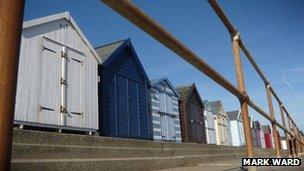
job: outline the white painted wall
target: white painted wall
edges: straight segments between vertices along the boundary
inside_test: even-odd
[[[89,129],[98,129],[98,123],[97,66],[98,62],[88,47],[75,29],[68,20],[64,19],[58,20],[23,29],[21,41],[21,46],[19,64],[15,111],[15,122],[23,122],[26,124],[47,124],[56,126],[60,125],[60,92],[61,82],[61,50],[63,46],[68,47],[68,61],[71,62],[71,58],[76,58],[82,61],[82,65],[75,73],[72,69],[72,65],[68,65],[68,80],[75,80],[68,82],[70,90],[67,101],[71,105],[80,112],[82,112],[82,115],[74,115],[70,118],[66,116],[67,126]],[[52,108],[54,111],[40,109],[42,105]],[[55,52],[44,49],[45,46]]]

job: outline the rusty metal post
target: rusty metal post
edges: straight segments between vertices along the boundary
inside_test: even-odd
[[[292,135],[290,136],[291,144],[290,142],[291,149],[291,153],[292,157],[295,157],[294,145],[293,141],[293,134],[291,126],[291,122],[289,117],[287,117],[288,123],[288,127],[289,131]]]
[[[12,136],[14,113],[15,94],[16,88],[17,74],[19,54],[20,41],[20,37],[22,28],[23,14],[24,4],[24,0],[0,0],[0,141],[0,170],[10,170],[11,150]]]
[[[293,123],[293,128],[295,139],[294,144],[295,142],[295,151],[296,157],[299,157],[299,145],[297,139],[298,135],[297,137],[297,127],[296,129],[294,124]]]
[[[286,126],[285,113],[283,109],[283,105],[281,103],[280,105],[280,110],[282,123],[284,128],[288,128]],[[291,158],[291,154],[289,140],[290,139],[288,133],[285,131],[284,130],[285,136],[286,144],[288,152],[288,157]]]
[[[253,158],[254,157],[253,148],[252,137],[251,132],[249,115],[248,108],[248,99],[244,98],[245,99],[240,99],[241,108],[243,124],[244,133],[245,137],[246,149],[247,157]],[[235,34],[232,38],[232,42],[233,52],[235,64],[235,68],[237,80],[239,90],[245,94],[246,94],[245,84],[244,81],[244,77],[241,59],[240,57],[239,42],[239,34]]]
[[[270,84],[266,85],[266,91],[268,103],[270,115],[275,121],[275,119],[273,106],[272,99],[272,95],[270,89],[270,85],[268,85]],[[279,144],[278,139],[278,135],[277,128],[275,123],[272,123],[273,135],[275,147],[276,157],[281,157],[280,154]]]

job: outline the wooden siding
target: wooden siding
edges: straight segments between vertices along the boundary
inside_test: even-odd
[[[210,144],[214,144],[218,143],[216,141],[216,133],[215,128],[214,115],[210,109],[207,109],[209,108],[205,106],[205,110],[204,112],[206,119],[205,126],[206,124],[206,131],[207,143]]]
[[[180,115],[181,119],[181,123],[183,142],[191,142],[206,143],[206,132],[204,117],[204,107],[197,92],[198,91],[192,91],[188,98],[183,100],[179,101]]]
[[[158,140],[159,141],[163,140],[181,142],[181,135],[180,120],[178,104],[178,98],[165,80],[159,83],[151,89],[151,100],[152,112],[153,130],[154,140]],[[167,116],[173,119],[173,125],[165,123],[164,118],[165,120],[165,116]],[[172,137],[165,136],[168,134],[174,136]],[[167,96],[171,98],[166,99]],[[167,133],[168,131],[172,133]]]
[[[38,124],[44,123],[56,126],[60,124],[60,106],[57,101],[54,111],[55,118],[49,118],[38,110],[42,99],[41,93],[47,93],[48,98],[47,99],[51,101],[55,98],[60,102],[60,91],[55,91],[53,87],[48,90],[43,90],[41,86],[46,85],[51,86],[60,87],[60,77],[57,73],[56,79],[51,82],[48,78],[42,74],[47,71],[51,78],[55,71],[49,67],[54,67],[55,63],[49,63],[44,66],[44,54],[53,52],[48,52],[42,47],[50,45],[49,41],[57,47],[49,47],[55,51],[55,56],[60,59],[56,64],[61,68],[61,50],[62,46],[66,46],[83,54],[83,95],[82,97],[78,97],[82,104],[83,108],[83,116],[80,120],[76,119],[73,121],[69,122],[69,126],[87,129],[98,129],[98,111],[97,88],[97,61],[88,47],[83,41],[70,22],[64,19],[58,20],[35,26],[23,29],[22,35],[17,88],[15,110],[15,122],[37,123]],[[53,89],[53,98],[50,94]],[[54,102],[46,102],[50,104]],[[73,99],[69,98],[68,101]]]
[[[102,103],[100,107],[103,110],[100,114],[100,126],[101,134],[106,136],[119,137],[133,138],[144,139],[151,139],[151,118],[148,107],[150,98],[148,94],[149,92],[148,82],[139,68],[139,66],[130,48],[125,48],[119,55],[116,59],[112,61],[109,65],[105,66],[99,66],[99,75],[102,81],[99,86],[100,89],[99,98]],[[117,76],[121,76],[129,80],[137,82],[138,86],[138,104],[139,126],[139,135],[134,136],[130,135],[120,136],[118,130],[118,118],[120,114],[117,110],[117,98],[119,98],[117,92]]]

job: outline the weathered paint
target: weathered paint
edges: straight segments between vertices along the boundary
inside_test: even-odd
[[[181,142],[181,136],[180,119],[178,103],[178,94],[175,89],[170,82],[168,78],[164,78],[151,81],[151,97],[153,125],[153,130],[154,140],[161,141],[172,141]]]
[[[102,57],[103,63],[99,67],[99,75],[102,81],[99,85],[100,114],[100,124],[99,126],[101,135],[116,137],[142,139],[152,139],[151,123],[152,123],[150,111],[150,82],[129,39],[102,46],[96,48],[97,53]]]
[[[200,96],[195,86],[195,84],[191,84],[193,85],[187,86],[178,87],[177,90],[180,95],[179,104],[180,118],[181,122],[182,140],[184,142],[189,142],[206,143],[206,132],[204,116],[204,106]]]
[[[98,109],[97,86],[97,66],[100,59],[80,30],[68,12],[66,12],[24,22],[22,35],[18,76],[18,80],[15,109],[15,123],[42,126],[71,129],[84,129],[93,131],[98,129]],[[68,114],[63,117],[67,122],[62,122],[61,113],[61,83],[62,65],[61,54],[63,47],[67,47],[67,95],[67,110]]]
[[[228,129],[229,124],[226,113],[222,104],[221,101],[217,100],[219,101],[213,101],[209,103],[213,106],[214,110],[215,108],[216,115],[214,119],[215,119],[215,128],[217,140],[217,145],[230,145],[230,141],[229,138],[230,138],[228,133],[229,127]]]
[[[204,103],[205,108],[204,113],[205,119],[206,131],[207,143],[210,144],[217,144],[216,137],[215,122],[214,117],[216,116],[215,109],[213,109],[213,108],[207,100],[205,100]]]

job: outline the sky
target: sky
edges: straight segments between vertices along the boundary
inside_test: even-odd
[[[239,31],[243,40],[258,64],[264,72],[291,115],[300,129],[304,130],[303,114],[304,100],[304,25],[304,0],[269,0],[265,1],[259,0],[255,1],[247,0],[232,0],[228,1],[218,0],[220,4],[231,21]],[[150,79],[159,78],[167,76],[175,86],[195,83],[201,95],[202,99],[211,101],[216,100],[221,100],[226,111],[239,109],[239,101],[234,96],[168,49],[98,0],[26,0],[24,20],[28,20],[62,12],[69,11],[79,27],[90,42],[94,47],[120,40],[130,38],[133,45]],[[226,29],[210,6],[207,1],[201,0],[155,0],[151,1],[133,0],[132,2],[177,38],[232,83],[237,86],[230,37]],[[264,84],[243,54],[241,54],[244,69],[246,89],[251,99],[267,112],[269,111]],[[268,121],[251,109],[249,115],[265,124],[269,124]],[[281,122],[279,107],[275,100],[273,100],[276,119]]]

